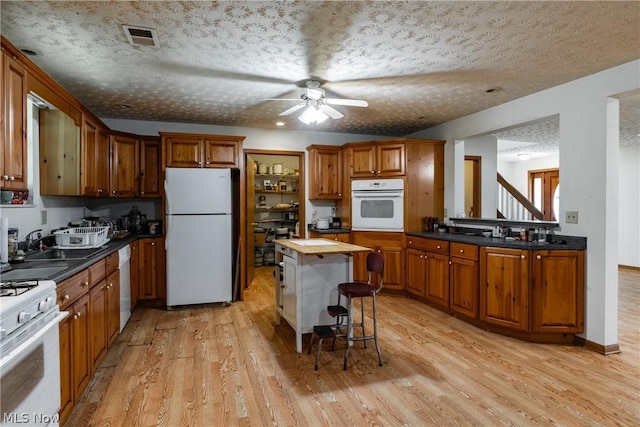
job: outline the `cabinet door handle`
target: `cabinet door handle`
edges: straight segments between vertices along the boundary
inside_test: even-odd
[[[87,287],[89,286],[89,282],[87,281],[85,281],[82,285],[82,286]]]
[[[13,175],[12,174],[9,178],[10,181],[15,181],[15,176]],[[58,178],[60,178],[59,176]]]
[[[75,321],[79,316],[78,314],[74,314],[73,318],[74,318]]]
[[[447,262],[449,263],[447,264],[452,265],[452,262],[450,261]]]
[[[65,296],[64,294],[63,300],[66,301],[70,299],[70,297],[67,293]]]
[[[116,191],[114,190],[112,190],[112,194],[116,194]]]
[[[525,255],[521,255],[521,257],[520,255],[521,259],[525,259]]]
[[[208,165],[211,163],[208,161],[204,164]]]
[[[379,169],[377,172],[378,176],[379,175],[381,171]]]
[[[464,250],[462,249],[460,249],[460,253],[464,253]]]
[[[441,246],[439,245],[437,245],[437,249],[441,249]]]
[[[537,255],[536,258],[536,259],[540,260],[542,258],[541,255]]]
[[[5,181],[9,179],[9,176],[7,175],[2,175],[2,179],[5,180]]]
[[[153,242],[152,241],[151,246],[155,246],[155,242]]]
[[[202,166],[202,162],[201,161],[197,163],[199,164],[197,165]]]

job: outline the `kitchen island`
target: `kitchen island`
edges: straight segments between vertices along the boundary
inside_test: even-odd
[[[302,353],[302,334],[311,333],[314,325],[325,325],[334,323],[335,319],[328,315],[327,306],[336,303],[338,298],[337,284],[353,280],[353,253],[371,251],[371,248],[325,239],[292,240],[281,239],[275,241],[276,258],[275,303],[276,326],[283,318],[296,330],[296,352]]]

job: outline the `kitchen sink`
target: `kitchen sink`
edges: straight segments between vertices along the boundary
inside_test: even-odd
[[[5,272],[0,275],[2,281],[35,280],[43,280],[53,276],[58,273],[68,268],[68,265],[64,264],[60,265],[43,267],[29,268],[18,269]]]
[[[27,254],[24,261],[50,261],[73,260],[82,260],[90,258],[99,254],[107,250],[109,247],[103,246],[104,247],[77,249],[65,249],[51,248],[44,251]]]

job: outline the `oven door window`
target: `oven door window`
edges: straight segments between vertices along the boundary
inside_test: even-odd
[[[362,200],[360,204],[360,215],[362,218],[373,219],[390,219],[394,217],[394,201],[389,199],[375,199],[371,200]]]

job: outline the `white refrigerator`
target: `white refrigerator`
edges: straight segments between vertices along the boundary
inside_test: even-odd
[[[166,241],[167,306],[171,306],[223,302],[231,303],[233,283],[233,256],[232,231],[233,223],[231,170],[225,169],[167,168],[165,176],[165,192],[166,208],[165,213]]]

